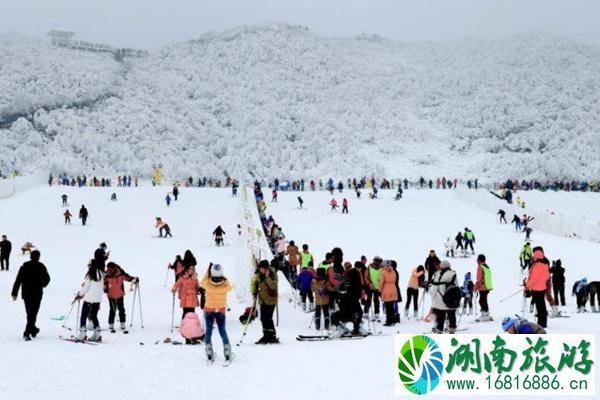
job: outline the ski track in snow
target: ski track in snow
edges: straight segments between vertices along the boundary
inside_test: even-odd
[[[167,187],[109,188],[35,187],[0,202],[0,233],[6,233],[13,244],[11,272],[0,272],[0,311],[3,321],[0,338],[2,353],[0,392],[9,399],[68,398],[93,393],[95,397],[115,396],[134,399],[159,399],[193,395],[231,399],[259,397],[264,399],[301,398],[332,394],[342,399],[393,399],[393,336],[371,337],[357,341],[296,343],[295,335],[312,333],[308,328],[311,316],[295,309],[287,294],[281,296],[278,334],[283,344],[265,347],[252,344],[261,334],[259,321],[252,322],[242,347],[235,346],[243,330],[237,319],[247,305],[236,300],[247,291],[246,275],[248,266],[242,242],[237,239],[235,226],[239,221],[239,199],[231,198],[230,190],[182,188],[180,199],[167,208],[163,200]],[[318,261],[335,245],[344,249],[345,258],[354,261],[362,254],[398,260],[403,298],[410,270],[423,262],[430,248],[442,255],[444,239],[467,226],[477,235],[476,251],[485,253],[494,273],[494,290],[490,296],[490,308],[497,321],[483,324],[467,324],[476,316],[465,316],[460,324],[469,327],[468,333],[500,333],[499,320],[521,309],[520,296],[499,304],[499,300],[518,289],[519,266],[517,258],[524,236],[515,234],[512,226],[497,225],[495,210],[487,210],[447,191],[408,190],[403,201],[392,201],[393,191],[380,191],[382,200],[355,199],[349,191],[342,194],[350,200],[350,215],[328,211],[329,194],[322,192],[303,192],[306,210],[295,210],[297,193],[280,192],[278,203],[268,203],[268,211],[298,245],[307,242]],[[228,333],[236,355],[230,368],[221,368],[222,348],[217,331],[212,340],[219,361],[212,366],[206,366],[203,346],[153,345],[167,336],[181,341],[178,331],[170,334],[171,293],[163,287],[166,265],[189,248],[196,254],[200,276],[210,261],[221,263],[236,289],[229,296]],[[94,347],[60,341],[57,336],[70,334],[50,317],[67,314],[71,298],[84,278],[86,264],[101,241],[107,241],[112,259],[132,275],[140,275],[145,328],[141,330],[137,313],[130,334],[103,332],[104,343]],[[19,246],[28,239],[37,245],[52,277],[39,313],[40,336],[27,344],[20,338],[25,323],[23,303],[10,301],[9,294],[17,269],[27,258],[19,255]],[[535,230],[534,243],[543,245],[550,259],[561,258],[566,269],[567,311],[575,312],[574,299],[568,295],[573,281],[587,275],[589,280],[600,279],[593,260],[600,260],[600,244],[566,238]],[[596,333],[600,325],[598,314],[574,315],[569,319],[549,319],[550,333],[570,332]],[[578,195],[577,208],[569,207],[574,195],[556,196],[556,208],[578,219],[593,206],[596,196]],[[64,226],[60,196],[63,192],[69,195],[70,210],[75,216],[82,203],[91,211],[88,226],[82,227],[75,217],[71,226]],[[404,320],[396,328],[383,328],[384,333],[423,333],[431,324]],[[174,239],[158,239],[153,226],[155,216],[162,216],[171,226]],[[475,258],[450,260],[461,281],[466,271],[476,272]],[[217,223],[224,227],[229,247],[215,248],[210,235]],[[108,303],[104,300],[99,316],[102,327],[107,328]],[[534,210],[548,194],[537,194],[527,201]],[[128,292],[125,301],[129,326],[132,292]],[[361,379],[349,384],[347,374],[359,374]],[[109,200],[113,190],[119,197],[116,203]],[[182,314],[177,306],[175,319]]]

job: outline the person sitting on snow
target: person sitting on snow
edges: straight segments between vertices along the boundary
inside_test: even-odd
[[[502,328],[506,333],[511,334],[546,334],[546,330],[542,327],[536,323],[528,321],[524,319],[507,317],[502,320]]]

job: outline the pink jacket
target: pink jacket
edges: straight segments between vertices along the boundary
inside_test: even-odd
[[[186,339],[198,339],[204,335],[204,331],[201,325],[200,318],[196,313],[188,312],[184,317],[180,325],[180,332],[182,336]]]

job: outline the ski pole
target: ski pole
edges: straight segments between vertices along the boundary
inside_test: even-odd
[[[171,328],[170,332],[173,333],[174,325],[174,318],[175,300],[175,293],[172,293],[172,311],[171,324]]]
[[[132,308],[131,315],[130,328],[133,326],[133,322],[135,314],[134,315],[135,306],[135,302],[138,288],[137,287],[137,283],[134,290],[134,292],[132,302]]]
[[[166,287],[167,282],[168,278],[169,270],[170,269],[168,265],[167,267],[165,277],[164,283],[163,287]]]
[[[275,312],[276,314],[276,327],[278,327],[279,321],[278,304],[277,302],[276,304]]]
[[[75,323],[75,331],[77,331],[78,325],[79,327],[80,311],[80,299],[78,299],[77,302],[77,317]]]
[[[73,300],[71,303],[71,306],[67,315],[62,325],[62,328],[71,329],[67,327],[66,324],[67,323],[69,319],[71,314],[72,314],[72,310],[74,309],[75,303],[77,301]]]
[[[236,345],[240,347],[247,333],[247,329],[248,329],[250,323],[250,319],[254,314],[258,297],[258,293],[254,296],[253,300],[253,304],[250,312],[246,320],[245,326],[242,335],[239,342]]]
[[[500,300],[498,301],[501,303],[502,303],[507,300],[515,296],[520,293],[522,293],[523,289],[519,289],[519,290]]]
[[[139,280],[136,284],[136,286],[138,293],[139,315],[140,313],[141,328],[144,329],[143,318],[142,306],[141,297],[141,291],[139,287]]]

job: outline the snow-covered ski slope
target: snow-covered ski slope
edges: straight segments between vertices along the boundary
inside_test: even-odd
[[[341,177],[371,174],[379,175],[469,177],[476,171],[480,178],[549,178],[596,179],[600,170],[598,127],[600,123],[600,48],[547,34],[524,34],[497,40],[465,39],[442,43],[404,43],[367,35],[349,38],[326,38],[296,25],[274,24],[242,27],[204,35],[160,49],[145,59],[118,64],[110,57],[57,48],[33,39],[0,36],[0,126],[5,114],[28,113],[8,129],[0,129],[0,147],[9,150],[0,154],[0,169],[27,172],[38,170],[82,174],[95,169],[97,174],[147,173],[153,163],[163,162],[167,176],[186,176],[196,169],[216,178],[225,172],[242,178],[250,170],[259,176],[320,178],[331,174]]]
[[[431,328],[429,323],[403,320],[396,328],[383,328],[383,336],[354,341],[303,343],[295,341],[296,334],[308,334],[311,315],[298,310],[284,294],[280,300],[278,334],[283,344],[263,348],[252,343],[260,336],[260,322],[252,323],[242,347],[234,346],[235,360],[229,368],[205,365],[203,346],[177,346],[153,343],[168,336],[181,340],[177,332],[170,334],[171,293],[163,287],[167,263],[189,248],[195,253],[201,274],[208,262],[220,262],[236,288],[229,298],[228,331],[232,344],[239,341],[243,329],[237,319],[247,304],[237,300],[247,289],[247,260],[243,242],[236,239],[235,225],[240,222],[240,199],[233,198],[227,189],[182,189],[180,199],[167,208],[163,200],[168,187],[115,188],[78,188],[37,186],[0,201],[0,232],[8,235],[14,246],[11,271],[0,273],[1,356],[0,371],[0,393],[10,399],[60,398],[116,396],[133,399],[165,399],[193,395],[203,398],[244,399],[312,398],[334,393],[337,399],[393,399],[393,335],[397,331],[419,334]],[[495,210],[487,210],[450,191],[409,190],[402,201],[392,201],[393,192],[381,191],[381,200],[355,200],[351,192],[342,193],[350,200],[350,215],[328,211],[329,194],[322,192],[303,192],[306,210],[297,209],[296,192],[280,192],[278,203],[268,203],[268,210],[282,226],[288,238],[309,245],[318,260],[334,246],[340,246],[350,261],[363,254],[398,260],[401,286],[404,295],[410,269],[423,262],[430,248],[442,253],[445,238],[468,226],[477,236],[476,251],[485,253],[494,272],[494,290],[490,297],[491,312],[497,321],[475,325],[472,316],[465,316],[460,323],[471,332],[491,333],[500,331],[498,319],[521,310],[520,296],[499,304],[499,299],[518,290],[519,271],[517,255],[524,240],[509,226],[497,225]],[[89,257],[101,241],[106,241],[111,251],[110,259],[132,274],[140,276],[145,329],[141,330],[137,314],[130,335],[103,333],[104,342],[97,347],[60,341],[58,335],[70,334],[53,317],[67,314],[71,298],[81,283]],[[28,239],[38,246],[52,277],[39,316],[40,336],[27,344],[20,338],[25,321],[23,304],[10,302],[9,293],[16,271],[25,258],[18,255],[20,244]],[[533,243],[543,245],[550,259],[562,258],[569,287],[576,278],[600,279],[594,264],[600,257],[600,245],[588,241],[566,238],[535,230]],[[549,332],[596,333],[600,328],[600,314],[589,314],[549,320]],[[67,193],[73,215],[83,203],[90,211],[89,225],[83,228],[75,217],[72,226],[63,225],[60,195]],[[576,216],[597,200],[593,195],[565,194],[565,201],[580,196],[575,210],[556,204]],[[174,239],[157,239],[153,225],[155,216],[162,216],[171,226]],[[209,235],[218,223],[227,231],[226,247],[215,248]],[[471,258],[450,260],[461,276],[467,271],[475,272],[475,260]],[[101,326],[107,327],[108,303],[104,301],[100,314]],[[551,194],[538,194],[527,199],[532,208]],[[129,291],[125,301],[129,320],[132,295]],[[217,352],[222,356],[220,340],[215,331],[214,342]],[[566,310],[572,313],[576,306],[569,295]],[[109,202],[111,192],[117,192],[118,202]],[[176,307],[176,321],[181,311]]]

